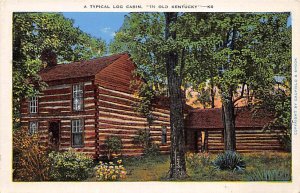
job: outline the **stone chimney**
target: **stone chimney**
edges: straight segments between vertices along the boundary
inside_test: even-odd
[[[44,68],[48,67],[52,67],[56,65],[57,65],[57,56],[55,52],[50,49],[44,49],[41,54],[41,57],[40,58],[44,66]]]

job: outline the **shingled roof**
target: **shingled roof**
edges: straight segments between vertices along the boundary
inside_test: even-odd
[[[129,55],[126,53],[120,53],[122,54],[117,54],[113,55],[85,61],[82,61],[65,64],[59,64],[53,67],[49,67],[44,69],[39,72],[39,74],[44,81],[50,81],[67,79],[74,78],[88,77],[96,75],[96,74],[109,65],[113,63],[122,57],[126,55],[129,59]]]
[[[195,129],[214,129],[223,128],[222,115],[221,109],[219,108],[214,108],[210,109],[195,109],[190,111],[185,121],[185,126],[186,128]],[[258,127],[262,127],[266,124],[272,120],[271,116],[257,117],[259,116],[253,116],[253,112],[246,108],[238,108],[236,111],[236,120],[235,124],[236,128]]]

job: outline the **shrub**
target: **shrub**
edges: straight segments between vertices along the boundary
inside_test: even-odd
[[[194,169],[198,167],[202,167],[209,166],[211,162],[210,159],[210,155],[207,153],[189,153],[187,154],[187,158],[186,160],[188,165],[189,163],[190,167],[194,168]]]
[[[159,155],[159,147],[158,145],[154,143],[150,143],[150,145],[145,149],[144,150],[144,154],[147,156],[155,156]]]
[[[37,134],[33,135],[29,135],[27,129],[20,129],[14,131],[13,136],[13,176],[14,180],[19,181],[44,181],[49,180],[50,161],[48,157],[47,147],[39,143],[39,137]]]
[[[258,170],[254,172],[253,172],[248,175],[248,180],[253,181],[290,181],[291,179],[291,175],[289,171],[283,170]]]
[[[158,155],[159,153],[159,149],[158,145],[152,142],[150,132],[146,129],[139,129],[135,137],[134,136],[133,141],[136,145],[137,144],[142,147],[146,156]]]
[[[148,147],[151,142],[151,138],[150,133],[147,129],[141,129],[137,131],[136,136],[134,136],[133,141],[135,143],[143,147],[144,148]]]
[[[239,154],[235,152],[231,151],[226,151],[225,153],[219,154],[213,162],[214,167],[220,170],[225,170],[240,171],[244,170],[246,166],[245,162]]]
[[[101,181],[115,181],[126,178],[126,173],[127,175],[126,169],[120,164],[122,164],[122,160],[118,160],[116,164],[115,164],[112,162],[107,163],[99,162],[100,165],[96,168],[96,177]]]
[[[93,162],[92,158],[84,154],[70,149],[71,150],[69,150],[65,152],[50,152],[49,156],[51,160],[51,169],[50,176],[52,180],[59,181],[79,181],[84,180],[88,178],[92,172]]]
[[[118,136],[110,136],[106,139],[105,144],[107,148],[107,156],[110,161],[113,153],[118,154],[122,149],[122,142],[120,137]]]

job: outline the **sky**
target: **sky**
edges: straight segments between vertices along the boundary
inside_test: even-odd
[[[114,38],[115,32],[119,30],[123,23],[124,17],[124,16],[129,13],[123,12],[64,12],[63,14],[66,18],[73,19],[74,21],[74,26],[79,28],[83,31],[97,38],[100,38],[104,40],[108,43]]]

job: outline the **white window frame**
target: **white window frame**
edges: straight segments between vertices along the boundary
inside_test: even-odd
[[[38,113],[38,97],[36,96],[34,96],[30,98],[29,103],[29,111],[31,114],[35,114]]]
[[[84,97],[83,84],[74,84],[72,88],[72,107],[73,111],[83,111],[84,105]]]
[[[38,121],[30,121],[29,124],[29,131],[28,129],[29,135],[31,135],[36,134],[38,131]]]
[[[75,120],[71,120],[71,135],[72,143],[72,147],[83,147],[84,145],[84,120],[82,119],[73,119]],[[82,143],[80,144],[74,144],[74,135],[81,135],[82,139]]]

